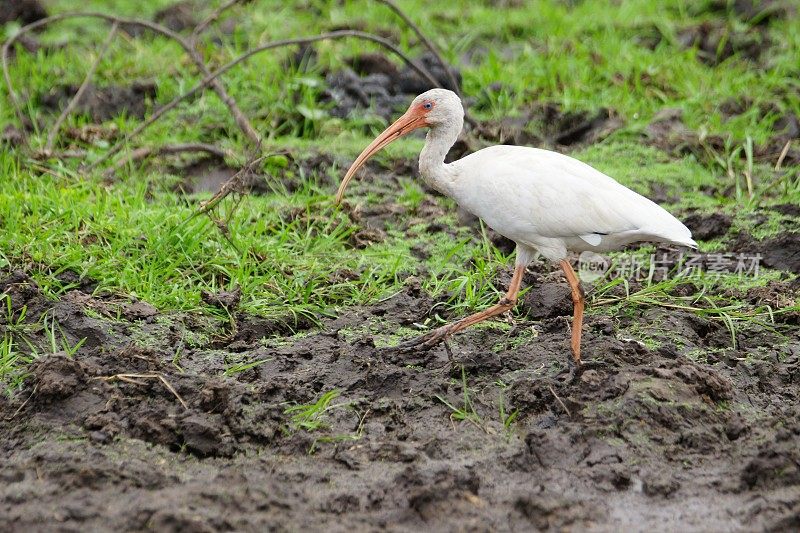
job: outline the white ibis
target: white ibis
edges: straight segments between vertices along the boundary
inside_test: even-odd
[[[382,133],[359,155],[346,174],[337,192],[336,203],[341,202],[346,187],[357,170],[374,154],[393,141],[418,128],[430,128],[419,161],[420,174],[431,187],[455,200],[459,206],[484,220],[488,226],[516,243],[515,269],[506,295],[494,306],[432,331],[405,345],[429,347],[474,324],[507,311],[515,305],[525,269],[537,251],[548,260],[559,263],[570,285],[574,309],[571,346],[576,365],[580,368],[580,345],[584,306],[584,296],[577,278],[567,258],[569,252],[610,251],[638,241],[663,242],[697,248],[688,228],[663,208],[581,161],[556,152],[535,148],[503,145],[488,147],[449,164],[444,163],[445,157],[462,129],[464,110],[456,93],[443,89],[432,89],[416,97],[406,112]]]

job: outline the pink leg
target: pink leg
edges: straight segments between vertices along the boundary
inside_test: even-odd
[[[584,304],[584,296],[578,280],[569,262],[565,260],[561,260],[560,265],[571,288],[574,310],[571,345],[574,359],[577,366],[581,367],[581,358],[580,354],[581,348],[581,336],[583,320]]]

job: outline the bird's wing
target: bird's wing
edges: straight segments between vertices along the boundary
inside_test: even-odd
[[[569,238],[580,237],[591,245],[604,235],[636,233],[678,242],[691,241],[691,234],[683,224],[658,205],[629,189],[592,167],[573,158],[551,151],[515,146],[495,146],[471,154],[458,162],[458,182],[454,195],[460,204],[485,220],[491,226],[513,239],[517,236],[536,235],[547,238]]]

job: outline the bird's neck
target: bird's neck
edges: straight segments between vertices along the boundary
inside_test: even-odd
[[[427,134],[425,145],[420,154],[419,163],[420,172],[424,180],[434,188],[445,195],[449,195],[455,178],[452,166],[444,163],[446,155],[457,139],[463,125],[463,119],[452,123],[439,124],[431,128]]]

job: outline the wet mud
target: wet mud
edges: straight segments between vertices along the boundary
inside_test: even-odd
[[[476,133],[485,140],[496,143],[550,147],[567,147],[572,148],[601,141],[613,132],[623,126],[623,120],[612,110],[603,108],[593,112],[585,110],[565,111],[560,104],[549,102],[541,102],[531,106],[518,116],[505,118],[497,121],[486,121],[479,126]]]
[[[713,213],[709,214],[697,213],[692,213],[682,219],[683,223],[691,230],[692,236],[695,240],[706,241],[726,235],[732,226],[732,217],[723,213]]]
[[[147,303],[91,294],[91,280],[64,279],[75,287],[56,302],[45,299],[32,279],[23,272],[3,272],[0,290],[10,295],[14,314],[25,305],[30,323],[47,311],[71,342],[87,339],[75,355],[59,353],[37,359],[21,394],[1,399],[0,528],[11,532],[45,528],[185,531],[347,528],[380,529],[385,527],[482,530],[641,529],[784,530],[799,526],[800,341],[786,314],[769,328],[754,324],[739,330],[735,349],[724,323],[680,311],[644,306],[633,316],[590,315],[584,334],[584,356],[590,366],[573,382],[567,371],[569,298],[566,285],[544,267],[532,269],[524,281],[532,287],[523,304],[524,317],[502,329],[474,329],[451,339],[451,361],[444,346],[428,352],[399,353],[386,348],[403,328],[413,328],[435,313],[434,302],[413,283],[392,298],[369,307],[351,309],[317,327],[303,323],[294,337],[284,323],[239,314],[237,290],[202,296],[210,305],[229,310],[237,327],[221,327],[189,315],[162,315]],[[334,389],[338,394],[313,429],[303,429],[288,407],[311,404]],[[652,324],[649,333],[658,345],[648,347],[624,336],[628,323]],[[753,298],[798,297],[798,287],[785,284],[761,289]],[[208,342],[187,343],[188,333],[218,327]],[[43,330],[27,329],[30,342],[45,342]],[[511,272],[502,272],[499,283],[507,283]]]
[[[91,117],[93,121],[100,123],[123,114],[140,119],[144,117],[156,92],[156,85],[151,82],[142,81],[133,83],[129,86],[112,86],[99,87],[92,84],[88,85],[75,107],[75,113],[81,114]],[[57,113],[67,106],[69,101],[74,97],[78,90],[78,85],[55,85],[49,91],[38,96],[37,102],[43,109]]]
[[[732,250],[743,253],[758,253],[762,258],[762,264],[767,267],[790,272],[800,275],[800,233],[786,232],[780,234],[775,237],[759,241],[743,231],[732,240]]]

